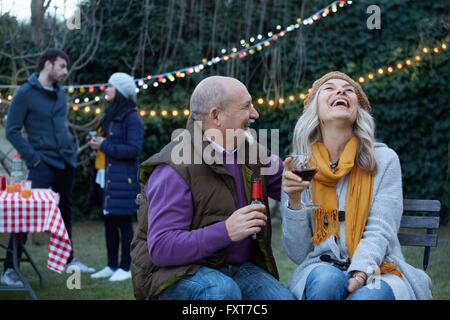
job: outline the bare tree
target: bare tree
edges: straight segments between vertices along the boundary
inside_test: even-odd
[[[37,48],[42,48],[44,40],[45,22],[45,14],[51,3],[51,0],[32,0],[30,5],[31,13],[31,31],[32,39]]]

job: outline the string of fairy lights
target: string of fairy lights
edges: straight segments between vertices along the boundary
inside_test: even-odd
[[[338,12],[338,9],[352,4],[353,1],[345,0],[336,0],[308,17],[303,19],[298,17],[295,22],[284,28],[280,25],[276,25],[276,30],[268,32],[265,39],[262,34],[250,37],[248,41],[242,39],[240,43],[243,49],[239,50],[235,47],[230,50],[222,49],[221,54],[210,59],[202,58],[200,63],[158,74],[148,74],[146,77],[135,79],[138,87],[137,94],[150,88],[157,88],[166,83],[173,82],[177,79],[186,77],[202,71],[206,68],[222,62],[229,62],[235,59],[243,59],[258,52],[270,47],[272,43],[282,38],[287,34],[296,30],[303,26],[309,26],[322,19],[334,13]],[[103,93],[108,83],[93,83],[91,84],[70,85],[62,87],[69,95],[84,94],[90,94]],[[89,103],[93,97],[75,97],[72,102],[76,104],[85,103]],[[0,85],[0,89],[14,89],[18,87],[17,85]],[[105,97],[96,95],[93,99],[96,103]]]
[[[372,71],[356,77],[354,78],[363,86],[368,83],[383,78],[381,77],[391,75],[418,66],[425,59],[444,53],[448,50],[448,45],[446,42],[442,42],[433,47],[424,47],[414,55],[406,59],[402,60],[376,68]],[[308,92],[307,90],[301,92],[289,94],[284,97],[278,97],[277,99],[265,98],[256,98],[253,104],[258,108],[266,106],[271,107],[281,107],[287,104],[300,103],[305,99]],[[160,110],[149,110],[145,107],[141,107],[139,112],[141,117],[147,117],[154,118],[159,117],[163,119],[186,117],[187,118],[190,114],[189,108],[177,108],[173,109],[167,108],[163,108]],[[101,108],[91,108],[90,106],[80,107],[77,105],[72,105],[72,111],[79,112],[77,111],[88,113],[93,112],[97,115],[101,113]]]
[[[415,54],[403,60],[398,60],[397,62],[379,67],[370,72],[354,77],[362,86],[373,81],[380,79],[383,77],[407,70],[420,65],[423,60],[447,52],[449,46],[444,40],[432,47],[423,47]],[[265,106],[272,107],[281,107],[287,104],[298,103],[303,101],[306,97],[308,90],[300,92],[289,94],[284,97],[272,98],[256,98],[253,104],[259,109]],[[150,110],[144,106],[141,106],[139,112],[141,117],[160,118],[164,119],[185,117],[186,118],[190,115],[190,111],[188,107],[170,108],[163,108],[159,110]],[[102,112],[102,108],[93,106],[92,102],[86,101],[86,105],[81,105],[76,103],[71,105],[71,111],[76,112],[81,112],[87,114],[93,113],[99,116]],[[8,102],[12,100],[12,95],[7,95]],[[96,99],[93,101],[97,102],[101,99]],[[0,103],[2,103],[2,99],[0,96]]]

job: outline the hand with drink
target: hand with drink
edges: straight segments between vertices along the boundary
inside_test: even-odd
[[[102,143],[105,139],[106,138],[101,137],[94,135],[96,136],[92,136],[88,143],[91,148],[95,150],[99,150]]]
[[[307,193],[307,207],[313,208],[316,207],[312,202],[311,196],[309,192],[309,183],[317,171],[314,159],[312,155],[304,154],[295,154],[288,156],[284,162],[284,169],[282,186],[283,190],[289,197],[289,205],[291,209],[301,209],[301,194],[305,189]]]
[[[241,208],[237,210],[225,221],[225,225],[229,236],[232,241],[239,241],[244,239],[256,233],[260,232],[262,228],[266,225],[267,217],[265,213],[267,208],[262,204],[252,204]]]

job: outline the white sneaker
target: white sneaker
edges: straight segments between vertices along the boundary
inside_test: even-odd
[[[80,272],[87,273],[94,273],[96,270],[94,268],[88,267],[88,266],[84,264],[76,258],[72,258],[74,259],[66,266],[66,272],[70,266],[77,266],[75,267],[79,268]]]
[[[97,279],[100,278],[107,278],[111,277],[114,273],[114,269],[113,271],[110,267],[106,266],[106,267],[99,271],[93,274],[91,274],[91,278]]]
[[[15,270],[11,268],[7,268],[5,272],[2,274],[1,279],[1,283],[8,286],[23,287],[23,284]]]
[[[109,279],[109,281],[115,282],[116,281],[122,281],[126,280],[131,279],[131,271],[126,271],[120,268],[119,267]]]

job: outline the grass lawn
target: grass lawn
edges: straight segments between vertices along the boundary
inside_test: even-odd
[[[48,239],[49,234],[32,234],[32,239],[27,244],[27,248],[36,262],[44,278],[44,288],[39,288],[37,276],[33,272],[30,266],[26,263],[22,264],[22,269],[39,299],[134,299],[131,281],[111,283],[106,279],[91,279],[87,274],[82,274],[80,289],[69,290],[66,285],[69,274],[58,274],[46,268]],[[75,254],[83,262],[97,269],[103,268],[106,262],[106,254],[103,224],[99,222],[79,222],[74,225],[74,232]],[[433,282],[433,299],[450,299],[450,226],[442,226],[439,231],[439,240],[438,247],[431,250],[430,264],[427,271]],[[274,253],[279,269],[282,283],[286,283],[296,266],[283,252],[281,246],[280,224],[275,224],[273,238]],[[417,267],[421,267],[422,263],[423,250],[419,247],[404,247],[404,254],[408,262]],[[0,292],[0,299],[29,299],[28,295],[24,293]],[[7,235],[0,233],[0,243],[7,243]],[[4,251],[0,250],[0,254],[4,256]]]

